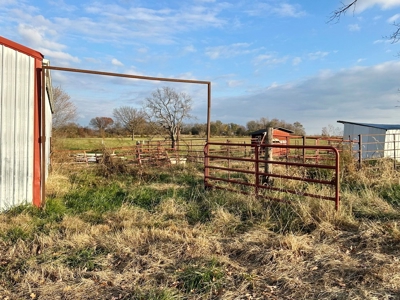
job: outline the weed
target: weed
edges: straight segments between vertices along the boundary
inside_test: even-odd
[[[56,221],[57,222],[61,221],[63,217],[67,212],[67,208],[64,202],[60,199],[50,199],[48,200],[47,200],[43,209],[40,214],[42,218],[46,218],[52,221]]]
[[[380,193],[381,197],[390,204],[394,206],[400,207],[400,186],[399,184],[395,184],[388,187],[385,187]]]
[[[188,202],[187,207],[186,217],[190,225],[194,225],[198,223],[204,223],[210,220],[212,215],[211,210],[211,206],[209,202],[205,201],[201,199],[197,201],[196,200],[192,200]]]
[[[210,292],[214,292],[222,286],[224,277],[225,275],[220,265],[217,261],[213,259],[213,260],[184,265],[178,271],[177,279],[179,283],[178,287],[186,293],[192,293],[201,294]]]
[[[149,300],[147,299],[156,300],[176,300],[181,298],[177,295],[177,293],[169,289],[160,289],[154,288],[152,289],[143,291],[137,290],[134,294],[130,299],[135,300]]]
[[[32,233],[26,230],[25,230],[19,226],[13,226],[7,230],[4,234],[0,235],[5,241],[9,241],[13,243],[15,243],[20,240],[25,241],[30,240],[33,238]]]
[[[70,254],[64,259],[64,263],[69,267],[74,268],[78,268],[82,270],[93,271],[102,269],[102,266],[98,263],[96,259],[101,252],[101,251],[96,250],[89,248],[84,248],[76,251],[71,254]]]
[[[85,212],[91,210],[98,212],[102,212],[111,211],[121,207],[122,203],[126,200],[128,195],[127,191],[123,190],[117,184],[113,183],[108,185],[97,188],[88,187],[73,191],[67,194],[63,197],[66,207],[69,209],[79,213]]]
[[[129,195],[126,200],[126,203],[140,207],[150,211],[154,209],[161,201],[163,196],[163,192],[151,188],[147,188],[143,187],[143,188],[136,189],[132,191]]]
[[[303,223],[300,215],[293,203],[270,202],[267,207],[268,220],[271,225],[271,230],[282,234],[294,232],[301,232],[303,228]]]

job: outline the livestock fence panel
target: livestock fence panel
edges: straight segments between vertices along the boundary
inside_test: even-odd
[[[398,165],[398,161],[400,158],[400,133],[387,133],[385,134],[360,134],[355,136],[349,136],[347,140],[343,140],[343,144],[348,145],[347,149],[351,149],[351,150],[355,159],[358,160],[359,165],[360,169],[363,165],[363,162],[374,161],[385,158],[386,159],[391,159],[393,162],[393,166],[395,169]]]
[[[222,189],[272,200],[289,202],[296,197],[310,197],[335,202],[335,210],[339,210],[340,193],[339,182],[339,152],[335,147],[329,146],[270,144],[247,144],[207,142],[204,148],[204,184],[206,188]],[[270,153],[279,153],[278,149],[284,149],[283,153],[289,153],[296,150],[301,153],[318,151],[326,153],[325,158],[317,161],[312,158],[307,159],[303,156],[275,157]]]

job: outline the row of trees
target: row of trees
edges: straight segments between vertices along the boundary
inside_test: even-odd
[[[136,133],[142,134],[167,133],[172,142],[171,147],[174,148],[185,119],[191,119],[190,113],[192,102],[191,97],[184,93],[178,93],[173,89],[168,87],[164,87],[153,92],[151,97],[146,98],[144,107],[141,109],[125,106],[120,107],[113,110],[113,119],[109,117],[100,116],[92,118],[89,123],[90,127],[95,128],[102,137],[106,134],[120,134],[123,130],[130,133],[133,141]],[[70,100],[70,96],[62,91],[61,87],[55,87],[53,95],[53,127],[55,135],[63,133],[81,133],[92,134],[88,127],[86,130],[79,129],[79,125],[72,122],[77,119],[77,113],[76,108]]]
[[[136,134],[141,135],[154,135],[167,134],[171,141],[172,148],[174,148],[180,134],[188,134],[202,137],[206,135],[207,128],[207,124],[203,123],[193,123],[183,122],[194,118],[191,115],[192,100],[190,96],[184,93],[178,93],[174,89],[167,87],[155,90],[150,97],[145,99],[143,108],[139,109],[128,106],[123,106],[114,109],[112,113],[113,117],[98,116],[91,119],[88,127],[83,127],[73,122],[77,116],[77,112],[76,108],[70,100],[69,95],[62,91],[60,87],[54,88],[53,123],[54,135],[73,136],[92,136],[97,135],[106,136],[125,136],[129,135],[133,140]],[[210,133],[214,136],[242,136],[249,135],[251,132],[269,127],[282,127],[291,130],[297,135],[304,135],[305,131],[303,126],[300,122],[290,123],[285,122],[284,120],[262,118],[260,119],[247,122],[246,126],[234,123],[224,123],[218,120],[210,123]]]

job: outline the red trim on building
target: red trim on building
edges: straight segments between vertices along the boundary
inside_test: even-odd
[[[40,114],[41,94],[41,75],[42,61],[36,58],[35,63],[35,71],[34,104],[34,159],[33,182],[33,204],[38,207],[42,206],[41,205],[41,154],[40,139],[40,128],[41,124],[40,120],[41,112]]]
[[[12,41],[0,36],[0,44],[5,45],[10,48],[20,52],[28,55],[37,59],[42,60],[44,57],[41,53],[32,49]]]
[[[35,59],[34,74],[34,117],[33,124],[34,128],[33,155],[34,156],[33,163],[33,188],[32,192],[33,200],[33,204],[38,207],[42,205],[42,201],[41,184],[42,177],[41,162],[41,144],[40,140],[41,130],[41,106],[42,102],[41,95],[41,82],[42,62],[44,57],[41,53],[22,45],[12,41],[0,36],[0,45],[4,45],[7,47],[32,57]]]

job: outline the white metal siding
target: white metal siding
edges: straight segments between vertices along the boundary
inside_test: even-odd
[[[386,134],[385,153],[385,157],[388,157],[400,160],[400,130],[398,129],[394,129],[392,130],[388,130]]]
[[[0,211],[13,206],[25,203],[32,203],[33,193],[33,172],[34,114],[34,75],[35,59],[5,46],[0,44]]]

